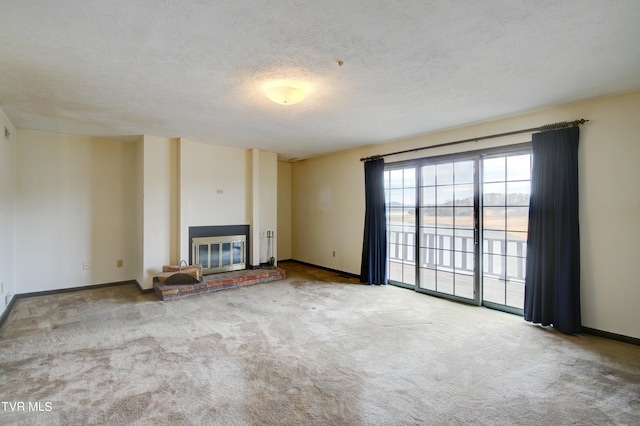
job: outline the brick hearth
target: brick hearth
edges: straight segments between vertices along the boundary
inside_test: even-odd
[[[273,269],[264,269],[252,270],[248,269],[209,275],[204,276],[201,283],[185,285],[165,285],[156,280],[154,283],[154,290],[157,296],[163,301],[172,300],[207,293],[252,285],[254,284],[279,280],[286,278],[286,271],[280,268]]]

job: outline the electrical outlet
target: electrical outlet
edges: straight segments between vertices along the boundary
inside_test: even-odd
[[[123,259],[118,259],[116,263],[117,263],[117,268],[122,268],[123,266]]]
[[[5,307],[8,306],[11,300],[11,294],[7,294],[5,297]]]
[[[4,283],[0,283],[0,294],[3,294],[4,292]]]
[[[89,262],[83,262],[83,270],[90,270],[91,266],[91,263]]]

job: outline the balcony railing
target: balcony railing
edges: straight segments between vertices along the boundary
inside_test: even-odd
[[[475,270],[474,253],[474,238],[456,235],[437,234],[423,231],[420,239],[421,243],[419,259],[419,267],[424,268],[471,273]],[[505,280],[519,280],[524,281],[526,270],[526,241],[521,239],[508,239],[509,234],[507,232],[507,239],[483,238],[483,275]],[[388,259],[392,262],[399,262],[407,264],[415,264],[415,232],[395,230],[388,230],[387,238],[389,245]]]

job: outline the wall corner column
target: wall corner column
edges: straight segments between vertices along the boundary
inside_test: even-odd
[[[250,239],[251,250],[250,257],[250,265],[253,267],[260,267],[260,250],[261,246],[260,235],[260,149],[251,149],[251,156],[252,159],[251,164],[252,175],[251,182],[251,234]]]

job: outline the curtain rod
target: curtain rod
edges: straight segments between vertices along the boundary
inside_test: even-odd
[[[435,148],[471,142],[477,142],[481,140],[489,139],[531,132],[555,130],[581,125],[589,121],[590,120],[580,119],[569,122],[565,121],[541,126],[537,127],[496,134],[485,136],[461,140],[428,146],[404,150],[361,158],[360,161],[368,161],[378,159],[383,157],[401,154]]]

